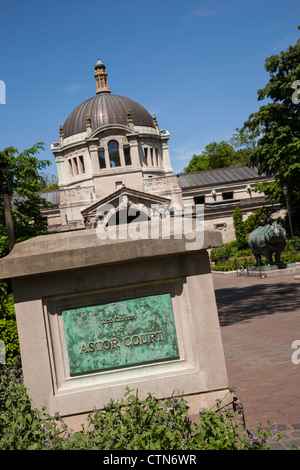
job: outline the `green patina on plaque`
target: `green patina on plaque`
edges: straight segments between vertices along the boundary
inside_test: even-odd
[[[178,359],[179,354],[171,298],[169,294],[160,295],[111,303],[102,305],[83,307],[62,311],[63,322],[70,375],[74,375],[162,361]]]

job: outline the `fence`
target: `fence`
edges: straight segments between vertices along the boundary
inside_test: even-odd
[[[245,258],[245,268],[241,268],[238,263],[236,259],[235,260],[235,264],[237,276],[240,276],[242,272],[244,276],[245,275],[250,276],[250,271],[258,270],[257,269],[258,267],[259,277],[264,277],[263,273],[262,275],[261,262],[259,258],[257,258],[257,265],[254,267],[249,265],[247,258]]]

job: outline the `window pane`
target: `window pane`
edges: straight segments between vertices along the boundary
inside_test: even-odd
[[[79,175],[78,165],[76,156],[75,158],[73,158],[74,165],[76,174]]]
[[[105,158],[104,149],[100,149],[98,152],[99,161],[100,169],[106,168]]]
[[[205,202],[205,197],[204,195],[202,196],[198,196],[194,197],[194,202],[196,205],[200,204],[204,204]]]
[[[151,160],[150,165],[153,166],[154,166],[153,157],[153,150],[151,147],[150,149]]]
[[[79,156],[80,165],[81,173],[85,173],[85,168],[83,156]]]
[[[109,142],[108,147],[110,161],[110,165],[111,167],[115,167],[120,166],[119,146],[118,142],[113,140]]]
[[[69,167],[71,176],[73,176],[73,173],[72,162],[73,161],[69,160]]]
[[[132,164],[131,160],[130,151],[130,147],[126,147],[128,146],[124,147],[124,151],[125,165],[130,165]]]
[[[222,197],[224,201],[225,200],[233,199],[233,192],[224,192],[226,193],[222,193]]]

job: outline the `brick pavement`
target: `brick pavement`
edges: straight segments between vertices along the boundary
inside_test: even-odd
[[[236,274],[213,274],[213,279],[218,309],[229,383],[230,386],[235,384],[240,388],[236,394],[243,405],[247,429],[254,430],[260,420],[263,427],[267,427],[269,421],[276,424],[282,429],[287,426],[288,430],[280,443],[276,445],[274,449],[290,449],[292,445],[300,445],[300,410],[299,402],[300,386],[300,364],[293,364],[292,355],[296,350],[291,347],[294,340],[300,340],[300,280],[295,280],[293,275],[264,278],[237,277]]]

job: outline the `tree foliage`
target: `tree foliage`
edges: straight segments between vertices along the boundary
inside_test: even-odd
[[[188,165],[184,170],[186,172],[190,172],[199,171],[222,168],[227,167],[238,165],[244,165],[248,162],[249,158],[250,150],[243,148],[239,148],[237,151],[232,144],[226,141],[222,141],[218,143],[214,141],[206,146],[203,152],[199,155],[194,154]]]
[[[58,178],[54,175],[50,175],[43,173],[41,173],[40,176],[39,191],[48,191],[55,190],[59,189],[58,184]]]
[[[38,143],[31,148],[20,152],[13,147],[6,148],[0,152],[0,188],[1,192],[0,205],[0,258],[6,256],[9,250],[9,246],[4,209],[4,203],[2,195],[5,184],[8,186],[16,242],[41,234],[46,230],[47,222],[41,215],[41,206],[49,206],[49,203],[38,195],[37,192],[43,189],[44,181],[40,171],[50,165],[50,161],[37,159],[36,155],[44,148],[42,143]],[[6,282],[0,281],[0,341],[5,344],[6,353],[6,360],[9,364],[19,353],[19,343],[14,308],[14,304],[10,282]]]
[[[240,248],[242,248],[246,245],[246,241],[245,234],[246,236],[245,230],[245,226],[243,220],[243,214],[240,208],[237,206],[234,211],[233,214],[233,223],[235,231],[236,239],[237,243]]]
[[[40,210],[41,206],[49,206],[48,202],[36,193],[41,190],[43,180],[40,172],[50,165],[50,161],[46,160],[40,160],[35,156],[44,148],[42,143],[38,143],[31,148],[20,152],[13,147],[6,148],[0,152],[0,188],[2,196],[4,182],[7,184],[9,191],[16,242],[41,234],[45,231],[47,224],[46,220],[42,216]],[[0,252],[2,257],[8,253],[8,241],[7,237],[3,198],[1,196],[0,203],[0,232],[1,248]]]
[[[250,115],[248,120],[244,124],[242,131],[247,133],[257,142],[250,159],[250,164],[257,167],[260,174],[264,173],[275,178],[275,183],[261,182],[257,188],[270,196],[272,202],[279,198],[285,205],[285,200],[281,192],[284,186],[288,187],[289,197],[294,222],[300,229],[300,212],[299,207],[300,195],[300,103],[295,89],[300,77],[300,38],[294,46],[289,46],[287,50],[265,59],[265,68],[271,78],[263,89],[258,90],[258,101],[265,101],[258,111]]]

